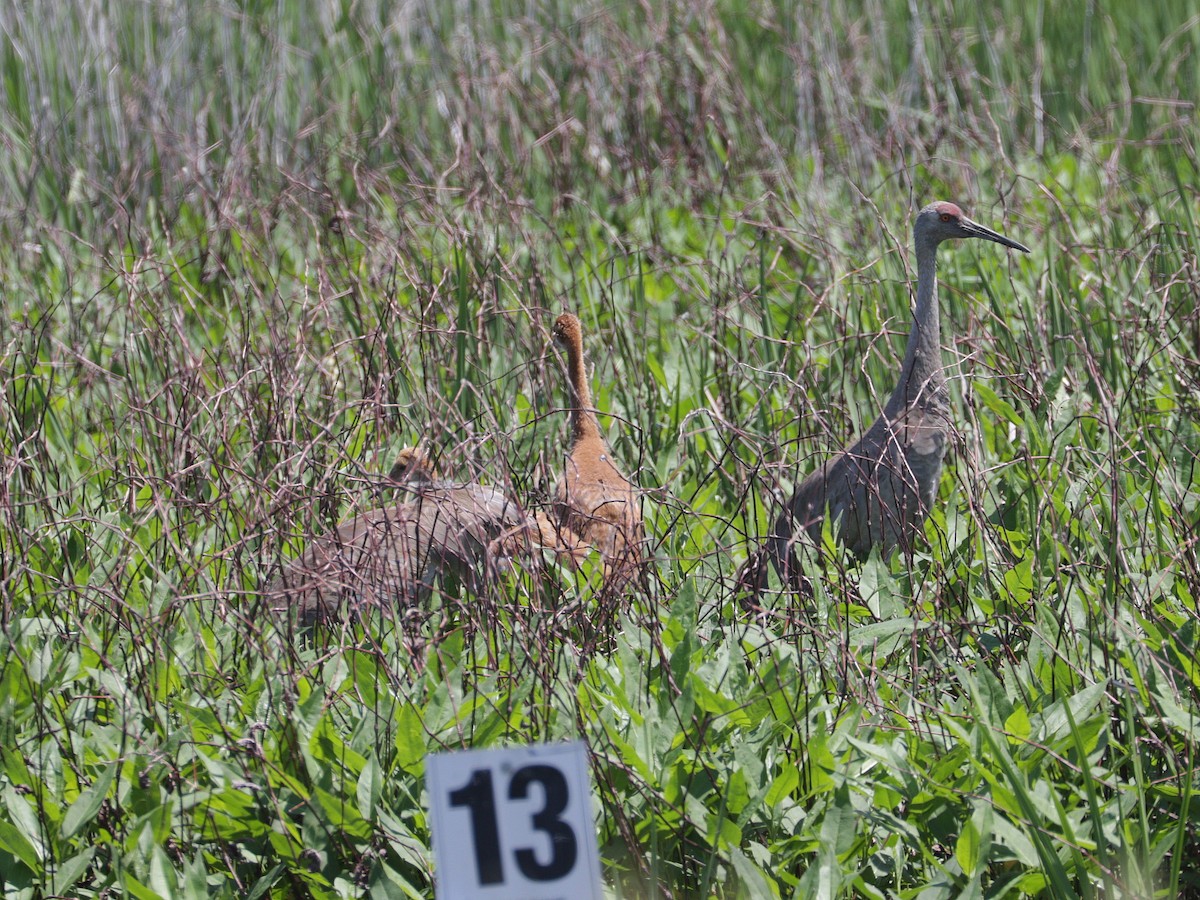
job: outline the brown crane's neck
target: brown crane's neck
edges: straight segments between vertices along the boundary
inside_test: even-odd
[[[600,429],[592,404],[592,399],[584,362],[581,335],[576,334],[568,336],[567,349],[569,375],[573,404],[571,415],[571,423],[574,442],[591,439],[600,440]]]
[[[918,278],[917,301],[899,381],[886,407],[887,414],[895,415],[910,407],[944,406],[947,402],[947,390],[942,358],[936,271],[936,245],[925,241],[916,247]]]

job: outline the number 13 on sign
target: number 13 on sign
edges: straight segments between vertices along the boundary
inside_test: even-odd
[[[586,750],[582,742],[433,754],[426,758],[426,776],[434,844],[436,893],[439,900],[478,898],[534,900],[587,900],[601,897],[597,843],[591,810]]]

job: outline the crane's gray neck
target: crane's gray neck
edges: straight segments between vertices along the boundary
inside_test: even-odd
[[[936,271],[936,245],[931,242],[922,242],[916,248],[918,277],[917,298],[912,329],[909,336],[899,382],[885,409],[892,416],[911,406],[929,407],[945,404],[947,391],[940,342],[940,325]]]

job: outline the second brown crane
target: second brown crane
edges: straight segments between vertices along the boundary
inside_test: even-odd
[[[571,398],[571,449],[556,491],[556,506],[563,524],[599,550],[605,562],[606,584],[619,588],[637,575],[643,562],[644,530],[636,489],[613,463],[611,451],[603,438],[592,401],[584,360],[581,323],[575,315],[563,314],[554,322],[553,338],[566,350]]]

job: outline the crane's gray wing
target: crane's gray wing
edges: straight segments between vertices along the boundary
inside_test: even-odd
[[[790,577],[797,568],[794,547],[802,534],[814,545],[819,543],[826,513],[831,517],[831,527],[839,542],[859,558],[867,557],[873,545],[880,545],[886,557],[899,546],[909,546],[932,505],[947,443],[947,425],[943,413],[911,407],[893,420],[881,416],[858,442],[810,474],[798,487],[786,511],[778,518],[769,541],[770,554],[781,574]]]

